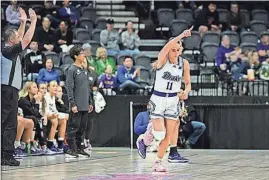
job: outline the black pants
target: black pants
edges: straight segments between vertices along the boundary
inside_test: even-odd
[[[85,135],[85,139],[90,139],[91,131],[92,133],[94,120],[96,117],[96,112],[94,110],[90,113],[88,113],[88,121],[86,130]]]
[[[18,104],[18,90],[15,88],[11,86],[1,85],[1,94],[2,92],[1,101],[1,120],[2,124],[1,131],[1,145],[2,149],[1,150],[2,158],[8,158],[12,156],[13,156],[14,150],[14,143],[16,136],[17,128],[18,122],[17,124]]]
[[[88,111],[80,111],[77,113],[70,112],[70,117],[68,121],[67,130],[67,141],[68,145],[71,150],[75,151],[78,149],[76,148],[81,148],[81,144],[83,141],[83,136],[86,130],[88,119]]]

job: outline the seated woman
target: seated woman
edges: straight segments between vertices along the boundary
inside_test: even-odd
[[[50,131],[48,137],[47,145],[49,149],[58,153],[63,153],[64,137],[65,137],[66,125],[68,117],[68,114],[64,113],[58,111],[56,107],[56,98],[57,90],[58,86],[57,81],[51,81],[48,85],[48,93],[45,95],[46,107],[47,118],[51,125]],[[58,145],[57,149],[56,146],[54,144],[54,138],[56,133],[57,127],[58,129]]]
[[[19,93],[19,99],[18,106],[22,109],[24,114],[24,118],[28,118],[32,120],[34,124],[34,128],[32,133],[31,142],[31,155],[40,155],[44,153],[46,153],[46,151],[43,152],[41,149],[39,149],[35,141],[35,136],[41,134],[42,128],[40,125],[40,121],[41,122],[43,117],[42,116],[39,112],[39,105],[41,101],[41,97],[38,93],[38,89],[36,83],[31,81],[27,81],[29,82],[26,82],[23,88]],[[38,138],[40,146],[42,147],[46,144],[46,140],[42,137],[38,136],[41,138]]]
[[[254,71],[254,79],[259,79],[259,70],[261,66],[259,59],[259,57],[258,52],[254,51],[252,51],[248,53],[248,62],[245,68],[243,73],[246,75],[248,75],[248,71],[249,69],[253,69]]]
[[[115,74],[116,70],[116,65],[113,59],[107,56],[107,50],[105,48],[101,47],[99,47],[96,52],[96,64],[97,68],[96,71],[98,76],[101,77],[101,75],[104,75],[106,70],[107,65],[110,65],[111,66],[113,70],[113,74]]]
[[[49,83],[51,81],[57,81],[57,82],[59,85],[61,81],[60,80],[60,76],[56,70],[54,68],[54,64],[52,60],[53,59],[46,59],[44,63],[44,68],[42,68],[39,72],[38,76],[37,81],[38,84],[43,83]]]
[[[14,143],[15,151],[14,156],[15,154],[15,158],[26,157],[28,153],[29,155],[30,145],[30,139],[32,135],[33,127],[34,129],[34,124],[32,120],[27,118],[23,118],[23,112],[21,108],[19,108],[18,111],[17,121],[18,121],[16,138]]]

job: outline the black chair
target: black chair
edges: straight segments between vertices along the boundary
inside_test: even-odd
[[[99,20],[98,18],[95,22],[95,29],[101,29],[102,30],[108,28],[106,27],[107,21],[108,20],[101,18]]]
[[[165,8],[161,8],[157,10],[157,17],[159,24],[159,26],[165,27],[169,27],[173,19],[175,19],[175,15],[173,10],[171,9]]]
[[[188,28],[188,24],[185,20],[181,20],[176,19],[172,20],[172,22],[170,26],[170,30],[171,34],[172,37],[177,36],[182,33],[182,32]]]
[[[231,45],[236,46],[238,46],[240,42],[239,37],[239,36],[236,32],[230,31],[226,31],[222,33],[222,36],[226,35],[230,37],[230,39]]]

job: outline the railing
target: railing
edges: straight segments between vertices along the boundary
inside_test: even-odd
[[[212,74],[211,76],[201,77],[201,81],[192,86],[195,87],[192,93],[190,94],[193,96],[268,96],[269,94],[269,81],[261,80],[247,81],[249,80],[240,80],[238,81],[232,80],[224,82],[219,81],[217,77],[215,77],[217,76]]]

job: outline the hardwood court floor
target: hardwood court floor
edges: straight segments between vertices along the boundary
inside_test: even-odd
[[[187,164],[169,164],[165,161],[164,165],[168,166],[169,171],[166,173],[152,173],[151,170],[152,160],[157,155],[154,153],[148,153],[146,160],[141,159],[137,153],[136,149],[132,151],[126,148],[94,148],[91,159],[65,160],[64,155],[36,157],[29,157],[22,160],[20,167],[2,167],[2,179],[5,180],[87,180],[182,180],[180,179],[206,180],[269,180],[269,151],[243,150],[180,150],[181,154],[189,158],[190,162]]]

